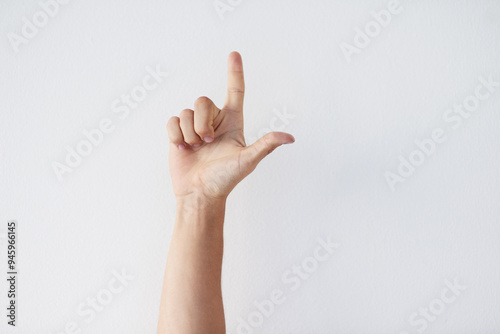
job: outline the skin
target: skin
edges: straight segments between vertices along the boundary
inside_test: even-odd
[[[194,110],[186,109],[181,112],[179,117],[171,117],[166,125],[170,143],[169,161],[174,193],[176,197],[177,205],[175,225],[168,255],[161,300],[158,327],[158,334],[225,333],[225,322],[221,288],[221,272],[223,253],[223,229],[226,199],[233,188],[243,179],[253,171],[261,160],[279,146],[296,141],[291,134],[280,132],[270,132],[250,146],[246,146],[243,130],[243,104],[245,87],[242,61],[239,53],[233,51],[228,57],[228,72],[227,95],[224,105],[221,110],[207,97],[199,97],[194,104]]]

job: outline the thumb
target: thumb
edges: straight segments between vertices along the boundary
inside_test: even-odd
[[[243,150],[242,155],[244,167],[249,167],[251,171],[257,166],[259,162],[278,147],[284,144],[292,144],[295,140],[293,136],[287,133],[281,132],[270,132],[265,135],[258,140],[253,144],[247,147]]]

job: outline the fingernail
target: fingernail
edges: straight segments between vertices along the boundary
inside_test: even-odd
[[[185,147],[185,145],[183,144],[179,144],[181,145],[178,145],[179,150],[183,150]]]
[[[204,141],[208,143],[212,142],[213,140],[213,138],[209,137],[204,137]]]
[[[194,144],[193,147],[196,147],[194,148],[201,146],[201,143],[196,143],[198,144]]]

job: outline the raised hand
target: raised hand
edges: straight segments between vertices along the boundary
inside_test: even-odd
[[[294,137],[288,133],[278,132],[272,132],[267,134],[250,146],[246,146],[243,129],[243,104],[245,87],[242,62],[240,54],[232,51],[228,59],[228,72],[227,95],[223,108],[219,109],[208,97],[200,97],[195,101],[194,110],[188,109],[183,110],[179,117],[175,116],[169,119],[167,127],[170,144],[170,170],[173,183],[174,192],[177,198],[186,198],[191,196],[218,199],[225,199],[233,188],[244,178],[253,171],[261,160],[280,145],[294,142]]]

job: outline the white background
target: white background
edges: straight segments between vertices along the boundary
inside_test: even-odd
[[[500,3],[496,1],[401,1],[402,11],[348,63],[339,44],[353,44],[356,27],[362,29],[373,19],[370,12],[387,8],[387,1],[243,1],[219,17],[212,1],[73,1],[59,7],[59,11],[15,52],[8,37],[11,32],[20,35],[25,21],[42,10],[38,1],[1,1],[0,6],[0,233],[5,233],[9,218],[19,222],[18,327],[11,331],[6,324],[6,282],[2,278],[0,333],[63,333],[67,323],[75,322],[82,333],[155,333],[163,274],[174,221],[175,205],[168,169],[167,119],[192,106],[196,98],[205,94],[221,105],[225,94],[227,54],[235,49],[242,54],[246,75],[245,122],[246,138],[255,138],[269,127],[278,110],[293,115],[282,130],[295,135],[296,143],[278,149],[232,192],[227,204],[223,289],[228,333],[237,333],[238,317],[247,320],[256,309],[253,302],[268,299],[274,288],[283,291],[286,298],[253,333],[416,333],[420,327],[410,323],[411,314],[429,306],[455,277],[466,289],[424,328],[426,333],[500,333],[500,225],[499,192],[500,87],[454,130],[442,117],[446,111],[473,94],[481,76],[500,81]],[[392,193],[384,174],[397,171],[400,155],[406,158],[417,148],[415,141],[429,138],[435,128],[442,128],[448,139]],[[114,130],[60,182],[51,164],[65,161],[67,149],[86,139],[81,131],[93,129],[106,117],[113,121]],[[160,66],[169,74],[125,120],[112,111],[113,101],[142,83],[149,67]],[[281,276],[312,255],[320,239],[329,237],[341,246],[293,291]],[[106,288],[115,271],[124,270],[135,278],[90,321],[77,313],[79,305]],[[2,272],[6,272],[5,240],[1,240]]]

